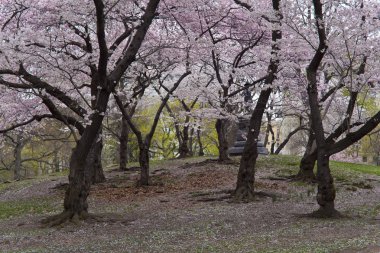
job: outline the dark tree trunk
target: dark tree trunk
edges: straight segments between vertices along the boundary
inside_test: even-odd
[[[339,212],[335,210],[334,203],[336,192],[333,180],[329,166],[329,157],[325,150],[320,149],[318,153],[318,165],[317,176],[318,186],[317,201],[320,207],[314,214],[315,216],[322,217],[331,217],[340,216]]]
[[[204,156],[204,151],[203,144],[201,138],[201,132],[199,128],[197,130],[197,138],[199,146],[199,150],[198,155],[200,156]]]
[[[340,214],[334,209],[335,189],[329,166],[328,146],[324,134],[324,130],[322,118],[319,107],[318,93],[317,72],[327,48],[326,41],[326,35],[323,16],[322,4],[320,0],[313,0],[315,16],[319,39],[319,45],[311,61],[306,70],[308,83],[307,90],[308,94],[311,118],[311,125],[315,138],[317,146],[317,178],[318,186],[317,201],[320,206],[319,210],[314,213],[315,216],[322,217],[332,217]]]
[[[69,185],[66,191],[64,201],[64,210],[62,213],[44,220],[42,222],[52,226],[60,224],[68,220],[76,220],[88,218],[88,206],[87,199],[92,181],[93,171],[89,166],[89,157],[94,156],[89,153],[94,152],[100,148],[99,143],[96,144],[104,116],[101,112],[106,111],[110,93],[104,90],[100,90],[100,93],[98,99],[97,109],[98,113],[92,114],[91,120],[91,124],[86,127],[71,155],[70,162]],[[98,146],[97,149],[93,146]]]
[[[223,162],[225,161],[229,161],[230,159],[228,155],[228,150],[229,146],[228,139],[227,133],[228,135],[227,122],[229,122],[225,119],[217,119],[215,127],[216,127],[216,129],[218,137],[218,143],[219,157],[219,161]]]
[[[139,185],[141,186],[145,186],[149,185],[149,146],[143,145],[141,145],[139,151],[139,155],[140,173],[140,178]]]
[[[272,125],[268,125],[270,126],[269,130],[271,134],[272,139],[271,142],[270,154],[274,154],[275,142],[275,135],[273,130]]]
[[[121,121],[121,132],[119,142],[120,140],[119,151],[119,164],[120,170],[124,171],[127,170],[128,156],[128,147],[129,131],[129,127],[126,119],[122,118]]]
[[[261,126],[262,118],[267,102],[272,91],[270,88],[261,92],[256,106],[251,116],[249,130],[247,135],[247,139],[240,162],[236,188],[235,191],[235,199],[239,200],[248,201],[253,200],[254,196],[255,165],[258,156],[257,145],[259,135]]]
[[[194,144],[193,146],[194,140],[194,128],[191,128],[190,132],[189,141],[189,156],[193,156],[194,152],[194,146],[193,148]]]
[[[255,107],[252,113],[246,142],[241,159],[239,169],[236,188],[235,191],[235,200],[251,201],[254,197],[255,166],[258,154],[257,148],[257,144],[261,127],[262,118],[272,90],[270,86],[266,89],[261,91]],[[271,37],[272,41],[271,56],[270,63],[268,67],[268,74],[265,80],[265,85],[272,85],[278,71],[279,63],[278,54],[280,50],[278,42],[282,37],[281,24],[282,15],[280,9],[280,0],[272,0],[273,10],[275,14],[276,20],[272,20],[274,29],[272,31]]]
[[[87,214],[88,207],[87,200],[91,183],[92,183],[93,171],[87,166],[88,162],[87,156],[93,156],[97,159],[91,159],[95,163],[99,157],[99,149],[101,152],[102,145],[101,141],[97,141],[104,115],[103,117],[98,113],[93,115],[92,123],[85,130],[71,156],[70,163],[69,187],[65,194],[64,207],[65,212],[72,218],[76,215],[80,217]],[[100,112],[105,111],[109,97],[109,92],[102,91],[104,92],[99,97],[99,107],[101,108]],[[89,154],[93,152],[93,155]]]
[[[91,149],[88,155],[86,163],[87,168],[85,169],[91,172],[91,183],[94,184],[105,182],[106,178],[105,178],[103,169],[101,160],[102,161],[101,156],[102,158],[103,141],[100,133],[97,138],[96,141],[91,148]]]
[[[43,222],[53,225],[60,224],[69,219],[74,220],[88,216],[88,206],[87,199],[91,183],[91,170],[86,166],[87,162],[87,157],[96,141],[101,129],[102,123],[109,99],[111,93],[122,76],[133,61],[145,37],[147,31],[155,15],[160,0],[150,0],[141,18],[143,22],[136,30],[130,41],[130,45],[112,72],[107,76],[108,51],[106,41],[104,5],[102,1],[94,1],[96,13],[96,27],[99,49],[99,61],[96,71],[92,70],[91,90],[97,89],[96,98],[96,103],[93,109],[94,113],[90,117],[90,124],[86,126],[71,156],[70,163],[69,186],[66,192],[64,202],[64,211],[58,215],[44,220]]]
[[[17,135],[16,145],[14,151],[14,156],[15,160],[14,163],[14,180],[20,180],[21,178],[21,174],[22,156],[22,150],[25,144],[21,135]]]
[[[307,182],[312,182],[316,180],[315,174],[314,173],[314,169],[317,158],[316,145],[316,141],[312,130],[310,128],[306,149],[300,163],[300,168],[298,173],[296,176],[297,179]]]
[[[302,157],[300,165],[300,169],[297,175],[296,176],[297,179],[307,182],[314,182],[316,179],[314,172],[314,168],[317,160],[317,152],[314,152],[312,153]]]
[[[187,125],[185,125],[183,129],[182,134],[183,137],[181,143],[180,141],[179,152],[179,158],[184,158],[190,156],[189,141],[189,126]],[[185,124],[189,122],[188,121],[187,118]]]
[[[314,132],[317,145],[317,178],[318,186],[317,201],[320,207],[313,215],[320,217],[330,217],[339,216],[339,212],[335,210],[334,206],[335,194],[335,189],[329,166],[329,156],[327,151],[327,147],[324,135],[323,125],[319,109],[318,96],[316,77],[316,72],[312,71],[312,69],[308,69],[308,78],[309,82],[308,91],[310,103],[312,124],[312,128]]]

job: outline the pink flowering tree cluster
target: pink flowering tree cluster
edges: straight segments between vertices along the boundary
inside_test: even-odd
[[[63,213],[46,220],[50,225],[58,224],[69,219],[89,218],[87,199],[91,183],[105,180],[101,169],[102,131],[103,119],[113,113],[121,121],[120,154],[122,159],[129,130],[135,135],[138,143],[141,185],[149,185],[149,151],[156,128],[164,108],[170,112],[168,101],[173,98],[179,101],[184,110],[185,121],[181,136],[180,124],[175,124],[182,157],[188,153],[188,125],[192,116],[199,121],[206,117],[215,119],[218,138],[219,161],[228,161],[229,134],[231,123],[244,115],[249,121],[247,139],[240,162],[234,198],[240,201],[249,201],[255,198],[254,186],[256,161],[258,156],[257,146],[263,124],[266,119],[269,132],[273,110],[278,99],[282,100],[279,107],[291,114],[297,114],[303,121],[302,129],[308,129],[308,143],[301,164],[299,178],[314,178],[313,165],[318,162],[317,170],[319,214],[330,216],[338,214],[334,207],[335,189],[329,167],[329,157],[347,148],[373,130],[379,124],[380,112],[371,113],[362,106],[367,96],[374,96],[379,89],[379,50],[373,46],[379,44],[378,28],[379,22],[375,1],[293,1],[281,0],[263,1],[223,0],[166,1],[154,0],[135,1],[129,0],[42,1],[38,0],[26,1],[5,0],[0,3],[0,82],[5,106],[0,111],[8,120],[1,123],[0,132],[5,132],[47,120],[56,120],[69,129],[76,142],[70,160],[69,186],[65,196]],[[134,114],[137,107],[154,98],[159,98],[159,106],[152,118],[148,133],[144,133],[137,125]],[[195,109],[197,102],[205,106]],[[120,167],[125,167],[125,158],[121,163]]]
[[[64,210],[61,214],[46,220],[47,223],[55,224],[63,222],[69,219],[88,218],[88,210],[87,198],[91,182],[92,172],[86,165],[93,155],[99,135],[110,97],[125,72],[134,61],[150,25],[156,15],[159,1],[155,0],[139,4],[131,1],[118,1],[106,3],[100,0],[79,2],[66,0],[57,2],[31,1],[21,4],[16,1],[2,1],[0,9],[3,13],[0,21],[2,28],[0,39],[1,43],[0,64],[1,84],[10,88],[30,92],[44,104],[51,116],[71,127],[75,127],[80,134],[77,138],[77,142],[70,159],[69,187],[65,195]]]

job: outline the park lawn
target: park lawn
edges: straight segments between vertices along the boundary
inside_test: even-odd
[[[107,182],[94,187],[89,199],[91,213],[105,215],[103,220],[95,223],[67,224],[61,227],[41,228],[39,221],[43,218],[61,212],[64,189],[54,189],[55,185],[68,179],[62,176],[42,177],[4,184],[8,186],[0,191],[0,228],[0,252],[7,252],[239,252],[276,253],[293,252],[299,253],[316,252],[369,252],[380,249],[379,203],[377,193],[380,189],[380,178],[375,173],[377,168],[373,166],[349,164],[340,162],[331,162],[331,168],[339,190],[338,209],[348,215],[348,219],[326,220],[303,218],[302,214],[309,213],[317,208],[314,192],[307,194],[309,188],[315,190],[317,185],[305,185],[286,180],[273,180],[268,177],[278,174],[296,175],[301,157],[294,156],[275,155],[271,156],[260,156],[258,160],[256,181],[257,191],[280,194],[278,199],[265,198],[251,203],[234,203],[225,198],[227,191],[233,189],[238,168],[239,157],[235,157],[231,163],[225,164],[218,163],[214,157],[179,159],[152,162],[152,180],[158,184],[143,188],[136,188],[133,184],[139,172],[123,172],[115,170],[106,170]],[[364,180],[375,177],[376,181],[369,181],[373,188],[358,187],[354,192],[347,184],[352,184],[359,179]]]
[[[269,167],[276,167],[283,170],[285,173],[286,171],[290,174],[294,174],[298,171],[301,158],[300,156],[284,155],[271,155],[267,156],[263,156],[259,157],[258,162],[258,169]],[[330,168],[333,174],[348,174],[358,172],[366,174],[370,174],[380,176],[380,166],[370,165],[336,161],[330,161]]]

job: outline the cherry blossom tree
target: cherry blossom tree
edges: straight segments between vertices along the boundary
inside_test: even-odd
[[[146,33],[156,14],[159,0],[151,0],[144,5],[131,1],[113,1],[105,3],[100,0],[79,2],[67,0],[58,2],[32,1],[21,5],[15,1],[2,1],[2,9],[9,15],[1,15],[2,32],[0,37],[1,45],[1,60],[0,80],[1,84],[17,89],[31,90],[49,110],[50,114],[68,125],[74,125],[81,134],[77,139],[77,144],[71,156],[70,164],[69,187],[65,194],[64,212],[45,221],[54,226],[69,219],[88,218],[88,209],[87,198],[90,186],[90,172],[86,164],[87,157],[91,156],[90,151],[94,146],[99,135],[103,119],[105,115],[110,95],[115,89],[126,70],[135,61],[137,53],[144,40]],[[60,111],[57,107],[65,107],[86,120],[81,124],[77,124],[78,119]],[[86,96],[90,98],[91,103],[86,102]],[[82,100],[85,108],[76,100]]]
[[[247,201],[254,199],[254,190],[255,166],[258,155],[257,146],[262,120],[266,106],[275,84],[276,77],[279,71],[280,59],[279,55],[280,49],[280,41],[282,37],[281,22],[282,18],[281,3],[279,0],[273,0],[269,17],[267,17],[271,26],[271,54],[266,76],[264,81],[264,85],[261,90],[255,106],[252,112],[247,137],[247,139],[240,162],[239,171],[237,179],[237,183],[235,193],[235,199]],[[255,6],[245,7],[252,10]],[[239,1],[234,1],[240,4],[243,4]]]

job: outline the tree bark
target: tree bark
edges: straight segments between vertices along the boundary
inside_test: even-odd
[[[145,145],[141,145],[139,149],[139,155],[140,173],[140,178],[139,185],[144,186],[150,185],[149,184],[149,146]]]
[[[120,170],[124,171],[127,170],[128,156],[128,147],[129,131],[129,127],[126,119],[122,118],[121,121],[121,133],[119,141],[120,141],[119,150],[119,166]]]
[[[201,138],[201,132],[199,127],[197,130],[197,138],[199,146],[199,150],[198,155],[200,156],[204,156],[204,151],[203,144]]]
[[[317,201],[320,207],[314,214],[315,216],[322,217],[329,217],[338,216],[339,214],[334,207],[334,202],[336,193],[329,165],[328,144],[327,146],[321,113],[319,107],[318,93],[317,72],[321,62],[327,49],[325,28],[323,16],[322,4],[320,0],[313,0],[314,11],[319,40],[319,45],[311,61],[306,70],[308,83],[307,90],[311,115],[311,127],[313,131],[317,146],[317,178],[318,186]]]
[[[310,128],[309,132],[308,141],[306,148],[306,149],[300,163],[300,168],[295,178],[306,182],[314,182],[316,179],[314,172],[314,170],[315,164],[317,159],[316,144],[315,138],[312,130]]]
[[[218,160],[221,162],[229,161],[230,159],[228,153],[229,144],[228,141],[228,135],[227,137],[228,131],[228,125],[227,127],[228,120],[226,119],[217,119],[216,123],[215,125],[218,137],[218,144],[219,156]]]
[[[90,123],[86,126],[71,155],[70,163],[69,186],[65,194],[64,205],[64,210],[61,214],[45,219],[43,222],[49,225],[56,225],[71,219],[74,220],[81,218],[86,218],[88,215],[88,206],[87,199],[91,183],[91,172],[87,165],[87,158],[92,148],[95,144],[101,128],[103,119],[106,112],[110,94],[114,90],[116,85],[130,65],[135,61],[137,53],[141,46],[150,25],[155,16],[160,0],[150,0],[146,6],[144,13],[141,17],[142,22],[134,31],[130,38],[129,45],[113,69],[109,74],[108,67],[109,54],[106,39],[106,16],[104,3],[100,0],[94,0],[96,15],[96,32],[99,49],[98,63],[96,67],[91,68],[91,86],[92,94],[96,94],[96,102],[92,109],[93,113],[90,116]],[[92,93],[95,88],[97,93]]]
[[[70,162],[69,187],[66,193],[64,203],[64,210],[72,215],[82,215],[83,213],[87,213],[88,206],[87,202],[87,198],[92,180],[92,170],[87,166],[88,162],[87,158],[90,154],[90,152],[94,152],[94,154],[98,154],[99,150],[101,150],[102,145],[101,141],[96,142],[98,137],[104,116],[100,112],[106,111],[110,93],[104,90],[100,90],[103,92],[99,96],[98,103],[99,113],[93,114],[93,118],[91,124],[85,128],[85,130],[71,156]],[[94,158],[93,162],[97,161]]]
[[[64,211],[60,214],[44,219],[42,222],[51,226],[54,226],[62,223],[68,220],[76,220],[88,218],[88,206],[87,199],[92,181],[93,171],[89,166],[89,160],[92,155],[90,153],[98,149],[93,146],[97,146],[96,141],[98,137],[104,116],[102,112],[106,111],[110,93],[102,88],[99,93],[97,108],[97,112],[91,115],[91,124],[86,127],[71,155],[70,162],[69,185],[66,191],[64,201]]]
[[[180,142],[179,151],[179,158],[184,158],[190,156],[189,141],[189,126],[187,125],[189,122],[189,118],[188,116],[186,117],[185,126],[183,127],[182,136],[182,141]]]
[[[22,155],[22,150],[25,144],[21,135],[22,134],[18,134],[17,136],[16,145],[14,151],[14,159],[15,157],[14,166],[14,180],[20,180],[21,178],[21,173]]]
[[[257,144],[261,127],[262,118],[272,90],[270,86],[273,82],[275,80],[279,65],[279,61],[278,54],[280,50],[278,42],[282,37],[281,24],[282,15],[280,9],[280,0],[273,0],[272,2],[275,19],[272,20],[274,29],[272,31],[272,46],[270,63],[268,67],[268,74],[264,81],[265,85],[268,85],[268,88],[261,91],[256,105],[251,116],[249,128],[247,135],[247,139],[240,162],[236,188],[234,194],[235,199],[239,201],[248,201],[253,200],[254,196],[255,167],[258,154],[257,148]]]
[[[269,130],[271,134],[272,139],[271,142],[270,154],[274,154],[275,142],[276,142],[275,139],[275,135],[271,124],[269,124]]]
[[[235,191],[235,199],[241,201],[249,201],[253,200],[254,196],[255,167],[256,161],[258,156],[257,145],[259,135],[261,126],[262,118],[267,102],[272,91],[270,88],[261,92],[256,106],[251,116],[249,130],[247,135],[247,139],[240,162],[236,188]]]
[[[315,216],[320,217],[331,217],[340,216],[339,212],[335,210],[334,202],[336,194],[334,183],[331,174],[329,166],[329,157],[326,151],[321,148],[318,153],[318,165],[317,176],[318,186],[317,201],[320,207],[314,214]]]
[[[103,169],[102,164],[102,159],[103,141],[101,136],[101,132],[100,132],[97,137],[97,138],[90,151],[87,158],[86,165],[89,168],[85,169],[91,172],[91,183],[94,184],[105,182],[106,180]]]

